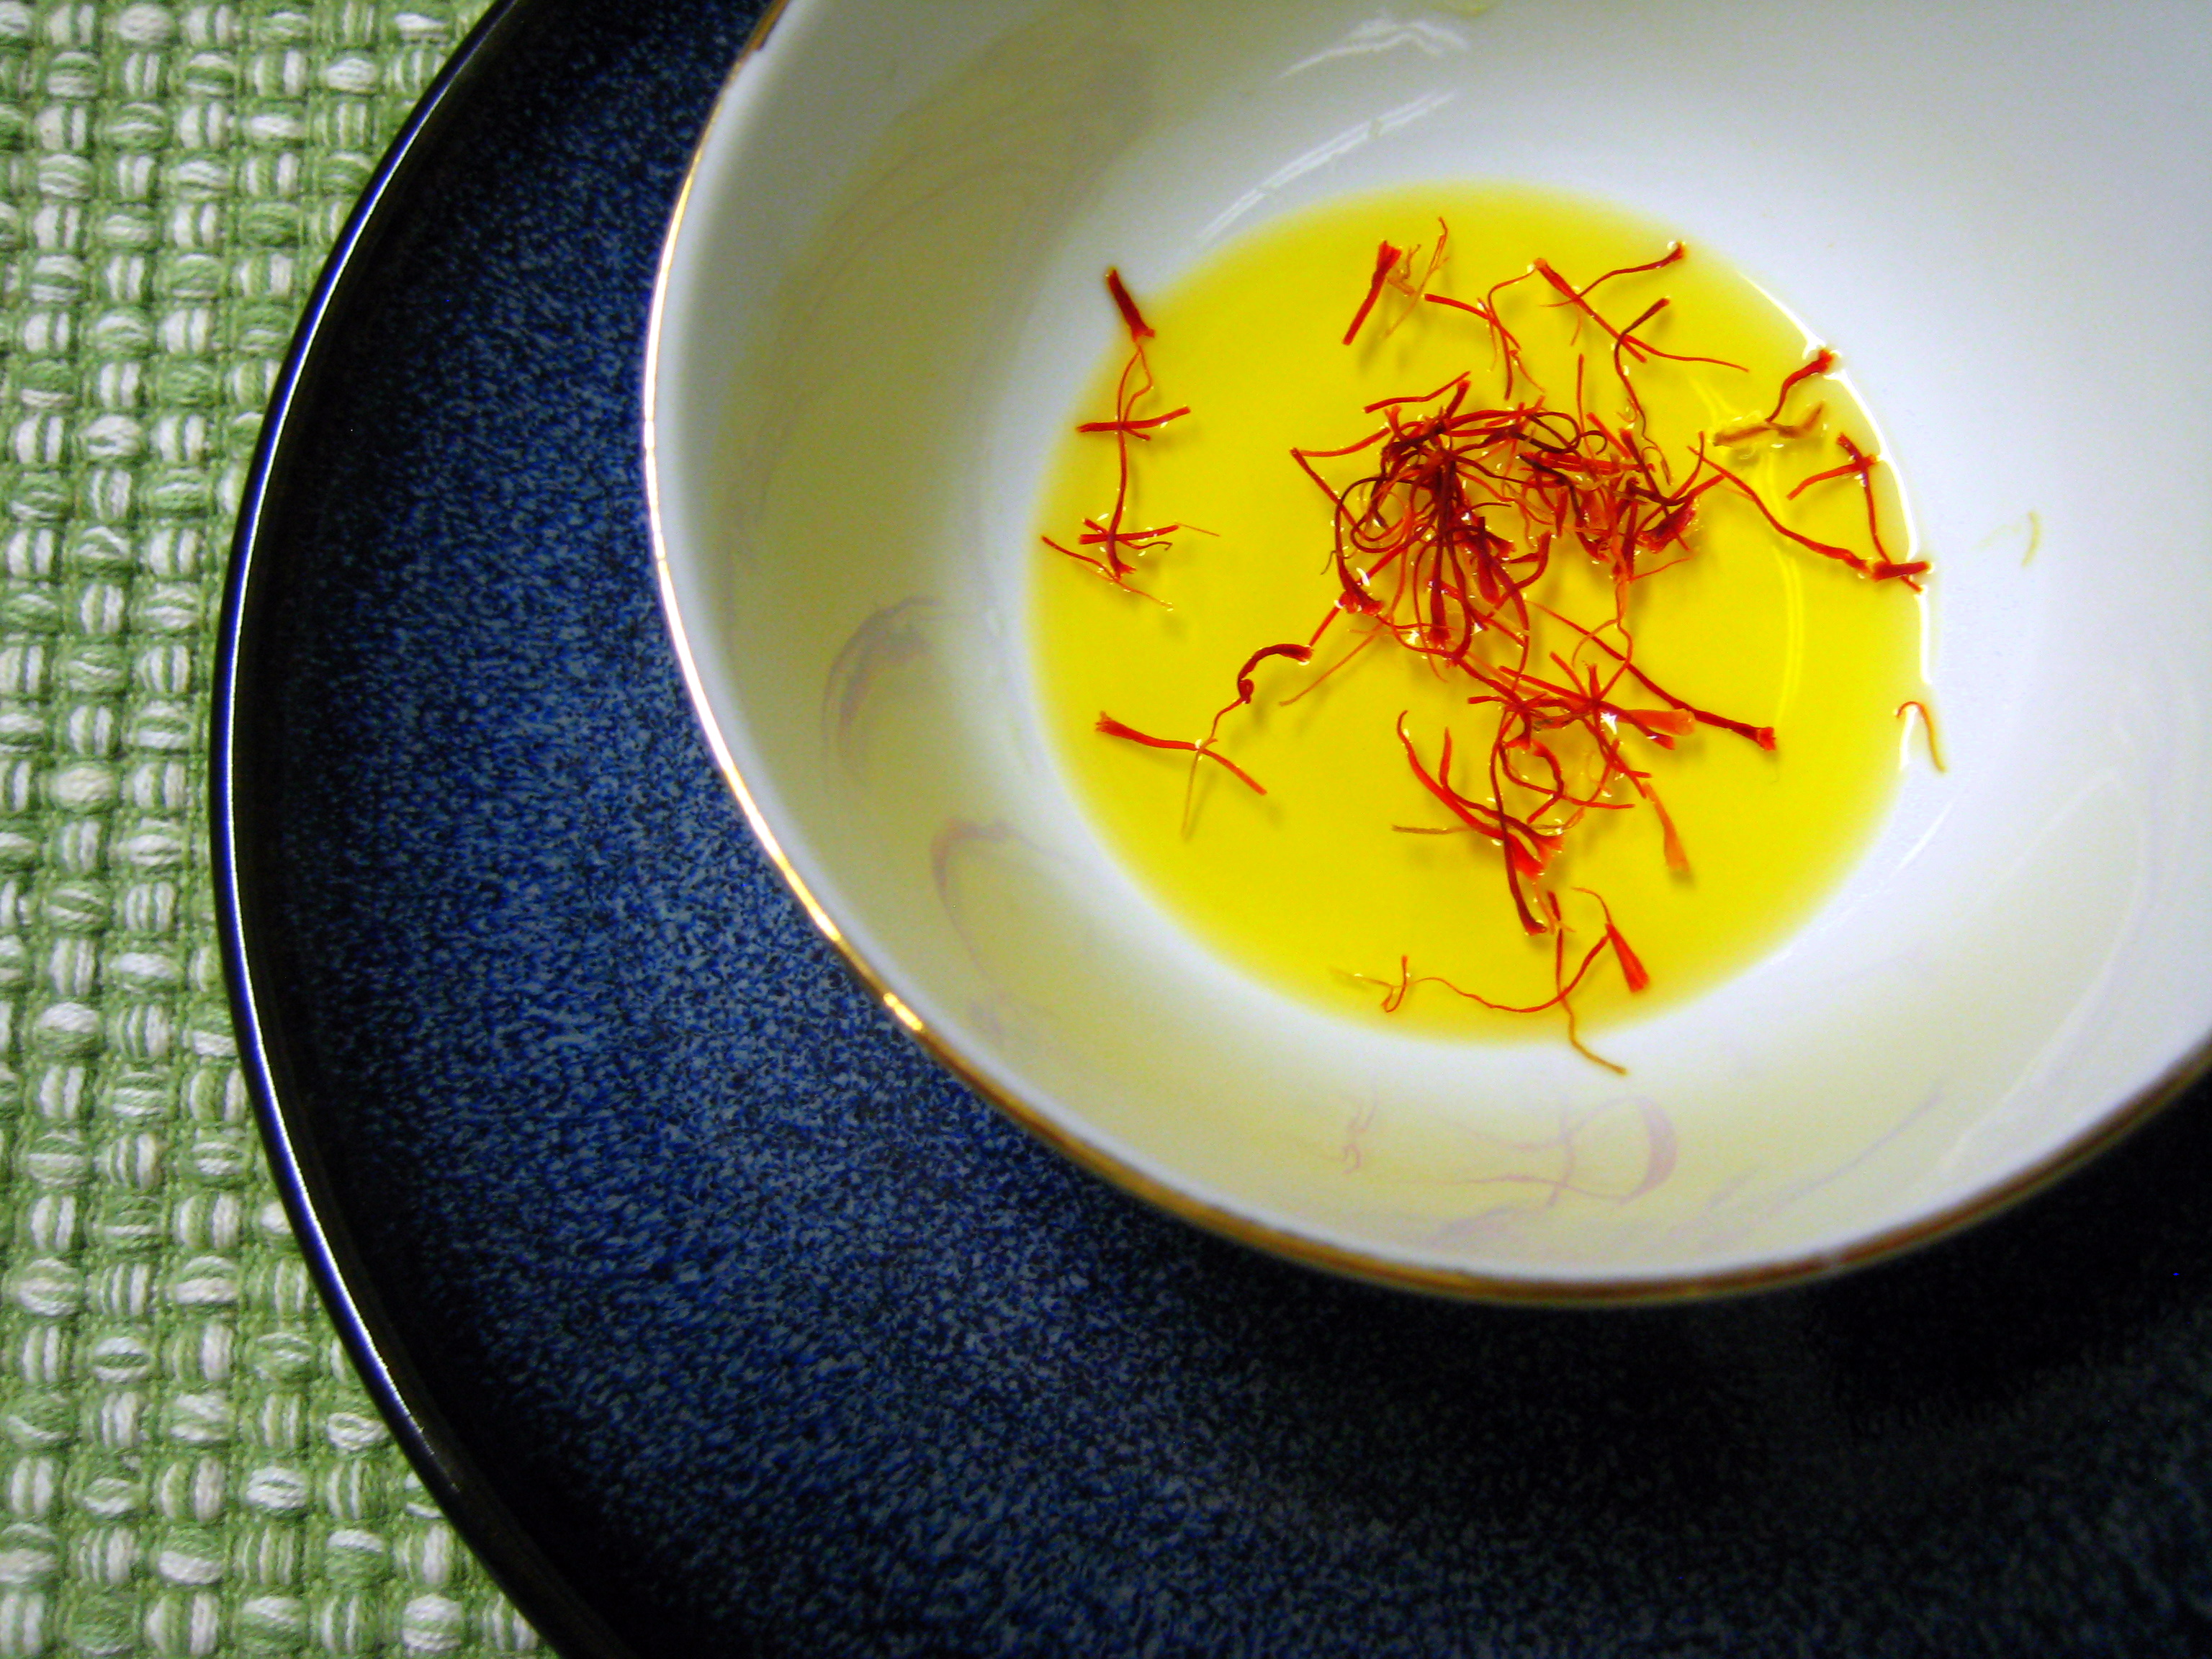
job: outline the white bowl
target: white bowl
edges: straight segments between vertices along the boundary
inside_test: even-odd
[[[720,100],[669,238],[647,366],[646,443],[664,592],[678,649],[708,738],[761,839],[813,916],[893,1013],[981,1091],[1071,1156],[1179,1214],[1307,1261],[1387,1281],[1480,1296],[1621,1299],[1778,1281],[1881,1254],[1990,1211],[2097,1146],[2203,1067],[2212,1023],[2212,419],[2200,386],[2212,352],[2212,29],[2189,7],[1535,1],[1374,11],[1334,0],[967,0],[918,12],[904,0],[792,0]],[[1906,478],[1936,579],[1930,665],[1951,770],[1910,776],[1872,850],[1786,945],[1702,998],[1607,1036],[1616,1079],[1542,1031],[1526,1044],[1457,1044],[1334,1020],[1241,977],[1162,912],[1092,831],[1042,732],[1024,635],[1036,496],[1053,444],[1114,334],[1097,277],[1112,263],[1153,290],[1238,231],[1335,194],[1428,179],[1516,180],[1608,198],[1721,251],[1844,350]]]

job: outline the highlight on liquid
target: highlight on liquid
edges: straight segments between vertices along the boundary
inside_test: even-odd
[[[1285,993],[1343,1015],[1439,1036],[1576,1039],[1695,994],[1756,959],[1806,918],[1866,845],[1894,787],[1905,722],[1929,718],[1918,672],[1924,580],[1893,470],[1832,352],[1723,260],[1623,214],[1530,189],[1460,186],[1339,200],[1261,228],[1158,293],[1107,285],[1124,329],[1069,420],[1041,501],[1030,627],[1045,723],[1079,799],[1137,879],[1218,953]]]

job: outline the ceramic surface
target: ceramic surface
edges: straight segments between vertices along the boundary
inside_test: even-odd
[[[2204,32],[2173,9],[2022,7],[2002,31],[1915,3],[1787,7],[1541,0],[1378,15],[1322,0],[1267,7],[975,0],[916,35],[890,0],[796,0],[719,107],[668,254],[649,409],[666,595],[702,717],[780,864],[895,1012],[1046,1137],[1177,1211],[1327,1265],[1475,1293],[1626,1296],[1805,1272],[1925,1235],[2057,1168],[2194,1071],[2212,1025],[2212,465],[2191,388],[2212,332],[2200,272],[2212,234]],[[1036,721],[1024,629],[1041,469],[1116,325],[1097,289],[1108,264],[1153,289],[1237,232],[1334,193],[1443,176],[1531,182],[1611,198],[1724,254],[1839,347],[1906,483],[1933,581],[1928,659],[1951,769],[1912,769],[1878,842],[1809,925],[1718,991],[1607,1036],[1626,1080],[1585,1064],[1547,1030],[1524,1045],[1449,1044],[1340,1021],[1247,981],[1196,945],[1103,848],[1075,805]]]

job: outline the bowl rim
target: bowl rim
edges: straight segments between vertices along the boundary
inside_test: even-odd
[[[855,983],[914,1042],[968,1089],[1033,1138],[1119,1190],[1192,1225],[1239,1245],[1357,1281],[1472,1302],[1550,1307],[1631,1306],[1712,1298],[1809,1283],[1917,1250],[2010,1208],[2059,1181],[2141,1126],[2212,1070],[2212,1029],[2147,1085],[2109,1107],[2086,1127],[2008,1176],[1917,1218],[1859,1236],[1846,1244],[1719,1270],[1583,1277],[1493,1273],[1407,1261],[1267,1221],[1180,1188],[1074,1132],[999,1083],[894,990],[889,971],[859,947],[790,860],[719,721],[677,592],[676,565],[663,498],[658,410],[678,250],[701,188],[708,150],[757,56],[793,0],[772,0],[725,81],[696,142],[662,239],[647,319],[640,397],[640,441],[650,543],[660,609],[692,714],[714,766],[773,869]],[[829,0],[804,0],[809,9]]]

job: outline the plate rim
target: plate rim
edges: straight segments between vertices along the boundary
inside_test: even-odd
[[[286,1033],[263,992],[269,982],[268,953],[252,925],[252,826],[241,809],[240,781],[251,750],[240,733],[257,675],[256,616],[283,553],[266,524],[285,489],[296,435],[314,424],[323,361],[346,332],[364,295],[362,268],[405,213],[426,168],[472,93],[507,59],[534,21],[566,0],[490,0],[392,138],[326,255],[283,358],[241,486],[216,623],[208,729],[208,826],[217,939],[240,1062],[272,1178],[298,1249],[356,1375],[411,1468],[466,1547],[543,1642],[568,1659],[643,1659],[645,1650],[621,1635],[560,1568],[514,1508],[501,1498],[433,1401],[341,1214],[324,1200],[331,1187],[320,1134],[293,1084]],[[781,4],[770,0],[738,62],[757,47]]]

